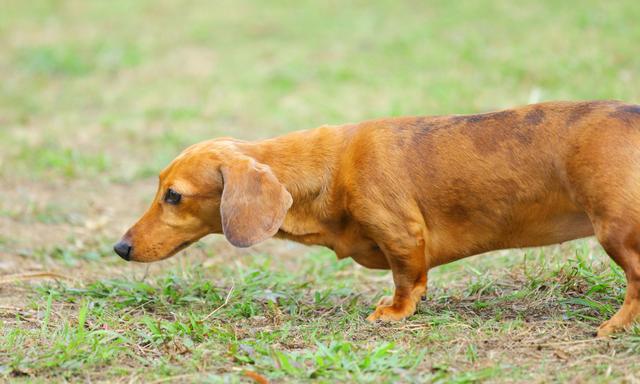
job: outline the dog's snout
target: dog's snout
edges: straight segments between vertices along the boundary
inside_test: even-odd
[[[124,241],[120,241],[114,246],[114,250],[119,256],[125,260],[129,261],[131,258],[131,256],[133,249],[132,245],[129,243]]]

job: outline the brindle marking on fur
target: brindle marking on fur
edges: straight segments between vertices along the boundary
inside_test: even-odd
[[[640,105],[625,105],[620,107],[619,108],[618,106],[617,111],[630,114],[635,114],[640,115]]]
[[[513,136],[513,130],[516,129],[518,124],[517,119],[518,114],[512,110],[504,111],[476,115],[462,116],[458,116],[457,119],[466,122],[460,132],[471,139],[478,152],[485,155],[491,154],[500,149],[503,143],[514,138],[520,142],[529,143],[531,139],[527,133],[517,133]]]
[[[623,121],[628,124],[632,124],[635,120],[640,125],[640,105],[624,105],[617,107],[614,111],[609,114],[610,117],[613,117]]]
[[[463,116],[460,117],[466,118],[467,123],[480,123],[485,122],[491,120],[498,121],[502,120],[504,121],[512,119],[518,114],[512,110],[506,110],[504,111],[493,112],[473,115]]]
[[[566,121],[566,125],[570,127],[577,123],[584,118],[592,111],[594,107],[592,103],[581,103],[575,107],[569,115]]]
[[[534,126],[538,125],[543,121],[545,117],[545,112],[541,109],[537,108],[532,110],[525,115],[524,120],[528,125],[532,125]]]
[[[412,127],[412,132],[410,138],[410,142],[407,147],[404,156],[405,161],[409,164],[409,168],[416,170],[414,177],[414,182],[417,180],[427,180],[432,177],[435,177],[436,168],[428,165],[437,155],[438,149],[434,142],[439,131],[450,126],[452,122],[447,118],[440,118],[420,117],[416,119],[415,123]]]
[[[420,117],[416,119],[415,128],[415,132],[412,137],[412,142],[415,144],[419,144],[423,141],[424,137],[430,134],[437,126],[432,120],[426,117]]]
[[[468,192],[466,185],[463,179],[455,178],[449,182],[447,189],[449,196],[440,196],[441,201],[439,202],[447,214],[449,218],[456,222],[462,223],[468,221],[471,217],[470,208],[473,212],[474,207],[467,201],[465,205],[465,196]]]
[[[458,222],[461,222],[468,221],[470,217],[468,210],[463,205],[459,204],[455,204],[453,205],[448,207],[446,211],[450,218]]]
[[[576,124],[583,119],[589,115],[590,115],[593,110],[602,105],[611,104],[611,101],[592,101],[590,102],[585,102],[577,104],[569,115],[566,121],[566,126],[570,127]]]
[[[520,143],[528,145],[532,143],[534,139],[535,131],[534,127],[538,125],[544,118],[544,111],[536,109],[525,115],[522,119],[515,119],[515,124],[510,128],[513,130],[514,138]],[[512,152],[512,148],[508,149]],[[536,113],[537,110],[541,113]]]

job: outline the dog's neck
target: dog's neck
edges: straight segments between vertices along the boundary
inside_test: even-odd
[[[347,144],[347,136],[342,127],[324,126],[314,129],[295,132],[274,138],[259,141],[244,143],[239,145],[242,151],[259,162],[268,165],[279,180],[291,194],[295,201],[305,200],[310,198],[315,199],[326,190],[328,186],[332,185],[335,173],[342,154]]]
[[[293,205],[289,212],[290,220],[286,220],[284,227],[288,227],[287,223],[307,223],[291,228],[284,228],[292,233],[298,235],[317,232],[318,220],[327,219],[332,215],[328,207],[335,208],[336,188],[336,173],[348,145],[351,129],[347,126],[324,126],[314,129],[303,131],[295,132],[275,138],[253,142],[243,143],[237,146],[245,153],[259,162],[268,165],[278,179],[292,195]]]

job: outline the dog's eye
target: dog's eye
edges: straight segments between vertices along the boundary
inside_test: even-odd
[[[181,194],[171,189],[168,189],[165,195],[164,200],[165,202],[169,204],[176,205],[180,202],[181,198]]]

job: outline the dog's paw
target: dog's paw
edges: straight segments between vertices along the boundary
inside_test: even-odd
[[[376,309],[372,314],[367,317],[367,322],[375,322],[380,321],[385,322],[398,321],[404,319],[406,316],[403,315],[394,310],[392,306],[388,305],[379,305]]]
[[[608,337],[614,334],[624,330],[626,328],[623,326],[617,325],[610,320],[607,320],[600,325],[597,330],[596,337],[601,338]]]
[[[372,322],[380,321],[387,322],[399,321],[404,319],[412,315],[415,311],[415,306],[408,305],[404,307],[399,308],[394,305],[382,304],[378,305],[374,312],[368,316],[367,321]],[[381,302],[387,298],[382,298]]]

